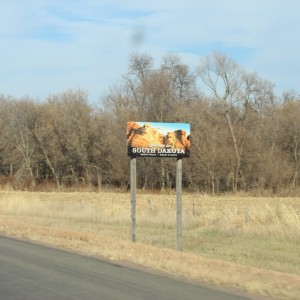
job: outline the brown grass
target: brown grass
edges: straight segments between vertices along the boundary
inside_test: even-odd
[[[0,197],[0,233],[22,237],[73,250],[114,260],[132,262],[151,268],[195,280],[204,280],[215,284],[240,288],[255,293],[281,299],[300,299],[300,218],[300,198],[262,198],[240,197],[213,197],[190,194],[183,196],[183,240],[184,254],[174,250],[176,246],[175,225],[176,195],[156,195],[144,194],[138,195],[137,220],[137,233],[138,243],[130,243],[130,195],[122,193],[51,193],[1,192]]]

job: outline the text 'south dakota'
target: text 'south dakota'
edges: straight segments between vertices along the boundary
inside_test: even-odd
[[[180,149],[162,148],[157,148],[159,149],[153,148],[132,148],[132,153],[143,154],[185,154],[185,150],[184,149]]]

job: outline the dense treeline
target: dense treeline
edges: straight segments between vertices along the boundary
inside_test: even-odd
[[[64,93],[50,96],[42,102],[27,98],[18,99],[8,96],[0,96],[0,170],[1,182],[9,181],[15,189],[36,189],[53,185],[58,188],[86,186],[96,189],[106,186],[127,188],[129,180],[129,159],[126,152],[126,121],[178,122],[191,124],[191,157],[184,160],[184,186],[189,189],[209,193],[248,191],[259,193],[267,192],[296,194],[299,187],[300,115],[300,97],[295,93],[290,92],[279,97],[274,94],[273,84],[261,78],[256,74],[247,72],[232,60],[222,53],[213,53],[203,59],[193,72],[175,55],[163,56],[160,67],[155,69],[153,59],[148,55],[132,55],[129,60],[128,73],[104,96],[101,108],[90,105],[87,93],[81,90],[69,90]],[[144,159],[138,160],[138,184],[141,189],[164,189],[174,187],[176,159]]]

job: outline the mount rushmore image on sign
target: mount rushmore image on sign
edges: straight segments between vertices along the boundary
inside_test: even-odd
[[[133,157],[169,157],[184,158],[190,156],[190,125],[185,123],[170,123],[148,122],[132,122],[127,122],[127,140],[128,156]]]

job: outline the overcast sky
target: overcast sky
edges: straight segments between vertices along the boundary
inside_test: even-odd
[[[224,53],[248,71],[254,71],[261,77],[276,84],[276,93],[280,96],[282,92],[290,90],[300,91],[300,1],[296,0],[157,0],[146,1],[131,0],[0,0],[0,51],[1,55],[0,78],[0,94],[11,95],[16,97],[29,96],[43,101],[47,96],[75,88],[81,88],[88,92],[90,102],[97,103],[106,91],[127,72],[129,55],[136,52],[150,54],[159,66],[163,56],[169,53],[178,54],[187,65],[194,71],[202,58],[215,51]]]

